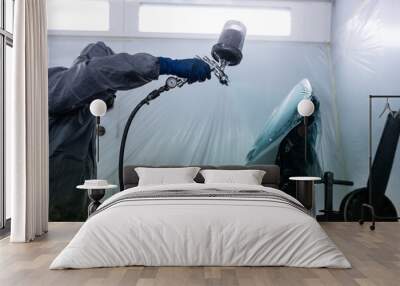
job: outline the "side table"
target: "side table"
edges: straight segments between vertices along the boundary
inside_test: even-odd
[[[309,210],[312,215],[315,216],[315,209],[314,188],[314,182],[322,179],[318,177],[304,176],[299,176],[297,177],[291,177],[288,179],[296,182],[296,199],[303,204],[305,208]]]
[[[88,196],[90,200],[90,202],[88,208],[88,217],[97,210],[101,203],[100,200],[104,197],[106,189],[113,189],[117,187],[116,185],[109,185],[106,180],[85,180],[85,184],[77,186],[76,188],[80,190],[87,190]]]

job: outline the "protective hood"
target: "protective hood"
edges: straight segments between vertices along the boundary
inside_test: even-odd
[[[99,57],[103,57],[113,55],[115,54],[114,51],[103,42],[99,41],[99,42],[89,44],[82,50],[80,54],[75,60],[72,65],[76,65],[78,64],[89,60],[93,58]],[[115,96],[116,91],[110,89],[102,99],[106,102],[108,109],[112,108],[114,104]]]
[[[115,54],[111,48],[107,46],[104,42],[100,41],[96,43],[92,43],[88,45],[84,48],[79,56],[75,60],[73,63],[74,65],[93,58],[98,57],[103,57],[113,55]]]

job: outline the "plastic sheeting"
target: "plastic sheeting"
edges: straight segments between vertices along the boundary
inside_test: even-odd
[[[368,94],[400,94],[399,68],[400,64],[400,0],[341,0],[334,3],[332,50],[332,55],[338,102],[338,107],[343,145],[343,153],[345,160],[347,172],[347,178],[355,181],[355,187],[361,187],[366,186],[368,175]],[[383,129],[387,114],[378,118],[386,103],[386,100],[375,100],[373,106],[373,154],[374,154]],[[388,188],[386,193],[400,211],[400,194],[399,190],[400,182],[400,176],[396,175],[400,170],[399,156],[397,152]],[[400,109],[400,99],[389,101],[393,109]]]
[[[336,101],[334,97],[329,45],[305,43],[246,41],[243,50],[243,59],[239,66],[226,68],[231,80],[230,87],[221,86],[215,78],[205,83],[198,83],[169,91],[142,109],[133,122],[130,132],[125,153],[125,164],[147,164],[154,165],[177,164],[247,164],[246,156],[261,133],[272,112],[284,99],[293,87],[303,78],[308,78],[313,88],[313,92],[320,102],[321,126],[320,140],[317,149],[324,170],[332,170],[339,174],[344,167],[341,161],[336,118]],[[192,57],[196,55],[209,55],[214,41],[203,40],[152,39],[119,40],[115,38],[97,38],[49,36],[50,66],[61,65],[69,65],[87,43],[103,40],[116,52],[147,52],[157,56],[166,56],[174,58]],[[124,125],[130,112],[140,100],[152,90],[164,83],[166,76],[141,88],[125,92],[118,92],[114,107],[101,119],[107,133],[100,139],[101,151],[98,176],[117,184],[118,151]],[[267,163],[273,163],[276,158],[271,158]]]

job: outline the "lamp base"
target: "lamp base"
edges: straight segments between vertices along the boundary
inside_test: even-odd
[[[90,203],[88,207],[88,217],[97,210],[101,203],[100,200],[104,197],[105,193],[105,189],[88,189],[88,194],[90,201]]]
[[[97,129],[96,127],[97,131],[97,135],[100,136],[104,136],[106,132],[106,130],[104,126],[100,125],[98,125]]]

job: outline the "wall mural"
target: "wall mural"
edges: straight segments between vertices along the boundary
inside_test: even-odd
[[[213,78],[201,83],[197,82],[165,93],[140,111],[131,128],[125,150],[125,164],[161,165],[226,164],[237,164],[276,163],[282,164],[286,178],[295,172],[320,174],[324,170],[331,170],[340,175],[342,171],[342,160],[337,155],[340,148],[337,131],[335,100],[331,85],[331,71],[328,44],[260,42],[245,42],[242,63],[237,67],[229,69],[230,85],[225,87]],[[151,91],[165,83],[167,75],[157,76],[155,58],[192,59],[195,54],[210,56],[210,50],[214,43],[209,40],[192,40],[162,39],[163,45],[159,45],[160,39],[136,39],[132,40],[105,38],[49,36],[49,49],[50,159],[50,216],[51,220],[82,220],[86,218],[86,194],[75,189],[86,178],[96,176],[118,185],[118,153],[124,125],[133,108]],[[101,122],[106,132],[100,139],[100,162],[95,161],[95,118],[90,114],[89,105],[93,96],[105,100],[109,108]],[[309,142],[307,167],[303,168],[304,130],[303,119],[297,112],[297,103],[304,98],[312,99],[317,109],[308,122]],[[141,54],[134,60],[143,75],[132,74],[127,78],[123,73],[130,55]],[[97,70],[86,64],[88,59],[104,67]],[[119,67],[121,73],[106,73],[114,66]],[[77,71],[70,76],[64,77],[72,69]],[[103,57],[111,58],[117,62],[105,61]],[[317,198],[317,204],[321,204],[321,199]],[[126,81],[121,84],[120,76]],[[201,72],[198,79],[203,80]]]
[[[367,123],[369,94],[398,94],[399,84],[397,73],[399,40],[395,35],[399,20],[394,11],[398,1],[355,0],[344,4],[338,0],[334,7],[331,43],[256,41],[245,41],[240,66],[229,70],[230,83],[228,87],[220,84],[213,73],[210,80],[193,83],[163,94],[149,105],[142,108],[132,124],[125,150],[125,164],[157,165],[234,164],[241,165],[275,163],[280,165],[283,179],[281,188],[290,194],[294,191],[287,178],[293,174],[308,174],[319,175],[327,171],[333,172],[337,178],[351,179],[356,187],[364,190],[368,181],[368,132]],[[82,76],[80,68],[78,74],[63,80],[61,75],[81,61],[85,62],[85,50],[99,42],[103,43],[102,53],[108,56],[148,54],[150,58],[193,59],[195,55],[210,56],[211,48],[217,40],[199,39],[144,38],[51,34],[49,38],[50,150],[51,183],[52,189],[50,209],[54,220],[80,220],[86,217],[85,207],[87,203],[85,193],[76,191],[75,187],[87,177],[95,177],[105,179],[112,184],[118,184],[118,159],[119,147],[125,123],[132,110],[148,93],[164,84],[170,70],[159,76],[150,71],[148,77],[142,78],[143,82],[128,86],[114,86],[112,82],[118,74],[103,76],[95,72],[90,76]],[[100,160],[96,163],[95,120],[89,110],[89,97],[94,94],[107,102],[108,110],[100,122],[105,131],[100,140]],[[399,167],[394,143],[391,168],[385,176],[385,194],[390,201],[393,214],[399,206],[399,176],[391,176]],[[379,117],[383,107],[378,105],[371,111],[376,124],[372,129],[373,155],[380,144],[387,116]],[[315,112],[305,126],[295,107],[303,98],[309,98],[315,104]],[[334,205],[343,208],[346,193],[355,194],[347,187],[335,186]],[[318,185],[316,195],[316,209],[322,209],[323,199],[322,185]],[[83,212],[77,217],[69,217],[68,212],[75,213],[75,207]],[[95,86],[110,86],[105,92],[96,92]],[[399,103],[391,99],[392,110],[399,110]],[[304,131],[308,131],[308,146],[304,146]],[[93,49],[95,59],[99,57],[97,49]],[[200,76],[201,80],[209,77],[207,73]],[[124,67],[127,61],[121,60],[120,67]],[[356,209],[361,200],[353,201]],[[62,207],[57,206],[57,196]]]

